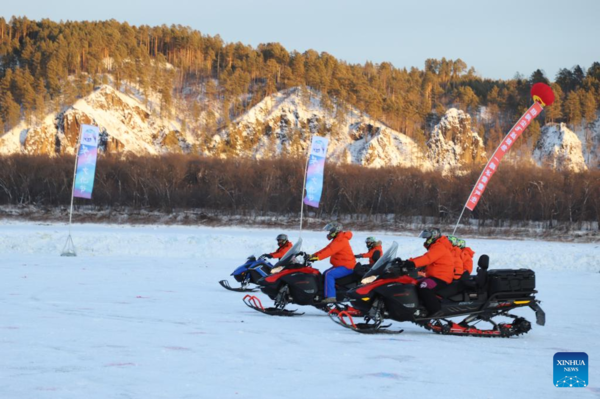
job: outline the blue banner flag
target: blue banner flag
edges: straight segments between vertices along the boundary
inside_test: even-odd
[[[327,151],[328,139],[320,136],[313,136],[311,145],[311,149],[309,157],[306,179],[306,196],[304,200],[304,203],[313,207],[318,208],[323,188],[324,168]]]
[[[98,127],[89,125],[81,125],[81,140],[78,154],[78,158],[73,196],[81,198],[91,199],[94,182],[98,146],[99,132]]]

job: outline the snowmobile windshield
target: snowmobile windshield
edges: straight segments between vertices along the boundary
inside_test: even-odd
[[[395,242],[393,242],[390,248],[386,251],[384,253],[364,276],[363,278],[374,276],[378,276],[382,274],[386,267],[389,263],[391,261],[396,257],[396,253],[399,245]]]
[[[302,240],[300,237],[298,240],[292,247],[280,260],[275,266],[285,266],[291,263],[295,257],[301,250],[302,244]]]

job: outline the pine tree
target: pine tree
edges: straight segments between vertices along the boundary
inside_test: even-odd
[[[527,144],[532,151],[536,146],[538,141],[539,141],[541,134],[541,128],[539,123],[537,120],[533,120],[529,126],[526,131],[529,138]]]
[[[565,113],[568,122],[574,125],[577,125],[581,123],[582,117],[581,103],[579,93],[578,91],[571,91],[567,96],[564,106]]]
[[[580,93],[581,106],[582,112],[582,116],[585,120],[587,124],[592,124],[596,121],[597,117],[597,103],[595,98],[592,92],[586,91]]]
[[[546,122],[551,121],[549,122],[554,122],[558,120],[563,117],[562,108],[562,104],[563,92],[560,85],[556,83],[552,83],[551,87],[555,95],[555,99],[553,104],[545,108],[545,115]]]
[[[35,99],[34,103],[35,109],[35,114],[38,119],[43,119],[46,113],[46,101],[47,93],[42,79],[38,78],[35,83]]]
[[[548,79],[546,77],[543,71],[539,69],[537,69],[537,70],[533,72],[528,82],[532,85],[539,82],[543,83],[548,84],[550,83]]]
[[[4,131],[8,131],[18,124],[20,117],[21,112],[20,107],[14,99],[10,91],[3,93],[3,95],[0,99],[0,116],[3,122]]]

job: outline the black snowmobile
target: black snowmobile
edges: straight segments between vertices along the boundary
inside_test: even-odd
[[[429,317],[417,294],[417,272],[415,268],[395,257],[398,245],[394,242],[392,246],[365,275],[360,286],[346,293],[352,306],[364,314],[364,322],[356,324],[351,316],[343,312],[329,316],[338,324],[361,333],[400,333],[404,330],[395,331],[387,329],[391,324],[383,325],[384,318],[401,322],[410,321],[436,333],[448,335],[460,335],[490,337],[509,337],[527,333],[531,328],[531,323],[525,319],[508,313],[513,309],[526,306],[535,311],[537,324],[543,326],[545,322],[545,314],[535,297],[535,273],[528,269],[506,269],[488,270],[489,256],[483,255],[479,258],[477,274],[465,280],[457,280],[437,294],[441,298],[442,310],[433,317]],[[493,328],[486,329],[478,328],[477,324],[482,321],[490,323]],[[497,322],[493,319],[500,316],[511,319],[510,322]],[[451,322],[448,318],[465,317],[460,323]],[[390,272],[395,267],[395,273]]]
[[[297,316],[305,313],[284,309],[289,303],[301,305],[311,305],[321,310],[335,313],[343,310],[348,314],[359,315],[353,309],[341,304],[329,305],[322,303],[324,286],[323,276],[319,270],[311,267],[311,263],[308,259],[309,255],[301,251],[302,239],[299,239],[296,243],[273,268],[274,273],[259,280],[258,284],[262,292],[268,295],[270,299],[274,300],[274,307],[265,308],[258,297],[251,295],[246,295],[243,299],[245,304],[253,309],[269,315],[284,316]],[[361,279],[360,275],[354,273],[336,280],[336,296],[339,303],[346,300],[346,293],[349,289],[357,287]]]

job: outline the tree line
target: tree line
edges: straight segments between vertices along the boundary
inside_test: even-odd
[[[244,159],[231,160],[183,155],[120,158],[103,156],[98,160],[92,200],[75,199],[77,205],[90,205],[99,209],[144,209],[171,212],[175,210],[200,209],[232,215],[279,215],[297,217],[299,210],[304,173],[304,161],[297,159],[254,160]],[[440,222],[453,223],[457,218],[480,172],[479,167],[461,176],[445,176],[437,172],[425,172],[412,168],[392,167],[373,169],[352,165],[328,165],[326,167],[323,193],[320,208],[309,208],[316,218],[328,219],[332,217],[361,215],[374,218],[379,215],[391,215],[398,220],[419,217],[430,217]],[[523,165],[505,164],[498,170],[474,212],[464,216],[476,218],[481,225],[492,225],[506,221],[520,222],[541,221],[552,223],[557,221],[575,227],[585,222],[600,222],[600,171],[594,170],[576,174],[560,172]],[[39,207],[68,206],[70,202],[74,159],[68,156],[53,158],[38,156],[13,155],[0,157],[0,205],[33,205]]]
[[[389,63],[348,64],[326,53],[309,50],[303,53],[288,50],[278,43],[260,44],[256,48],[240,43],[226,43],[218,35],[213,37],[184,26],[133,26],[115,21],[54,22],[47,19],[33,21],[23,17],[14,17],[7,21],[0,17],[0,133],[10,129],[23,119],[32,124],[50,111],[57,111],[91,92],[98,84],[110,82],[119,89],[122,81],[135,84],[142,94],[159,93],[161,100],[160,112],[169,114],[177,100],[185,101],[192,117],[185,125],[207,135],[226,125],[268,95],[290,87],[310,87],[322,93],[325,105],[341,100],[419,141],[423,141],[423,135],[448,107],[456,106],[476,116],[480,105],[487,106],[487,118],[479,118],[476,130],[482,133],[488,147],[495,147],[502,135],[530,104],[529,89],[532,83],[550,80],[540,69],[536,70],[529,77],[519,76],[507,81],[482,78],[462,60],[427,59],[423,68],[397,68]],[[600,63],[594,62],[586,71],[578,65],[560,70],[552,86],[557,96],[555,104],[548,108],[541,123],[562,121],[574,124],[594,122],[600,101]],[[202,109],[198,100],[186,101],[190,87],[205,100],[220,104],[223,116],[217,121],[194,125]],[[530,130],[539,133],[540,126],[536,120]]]

